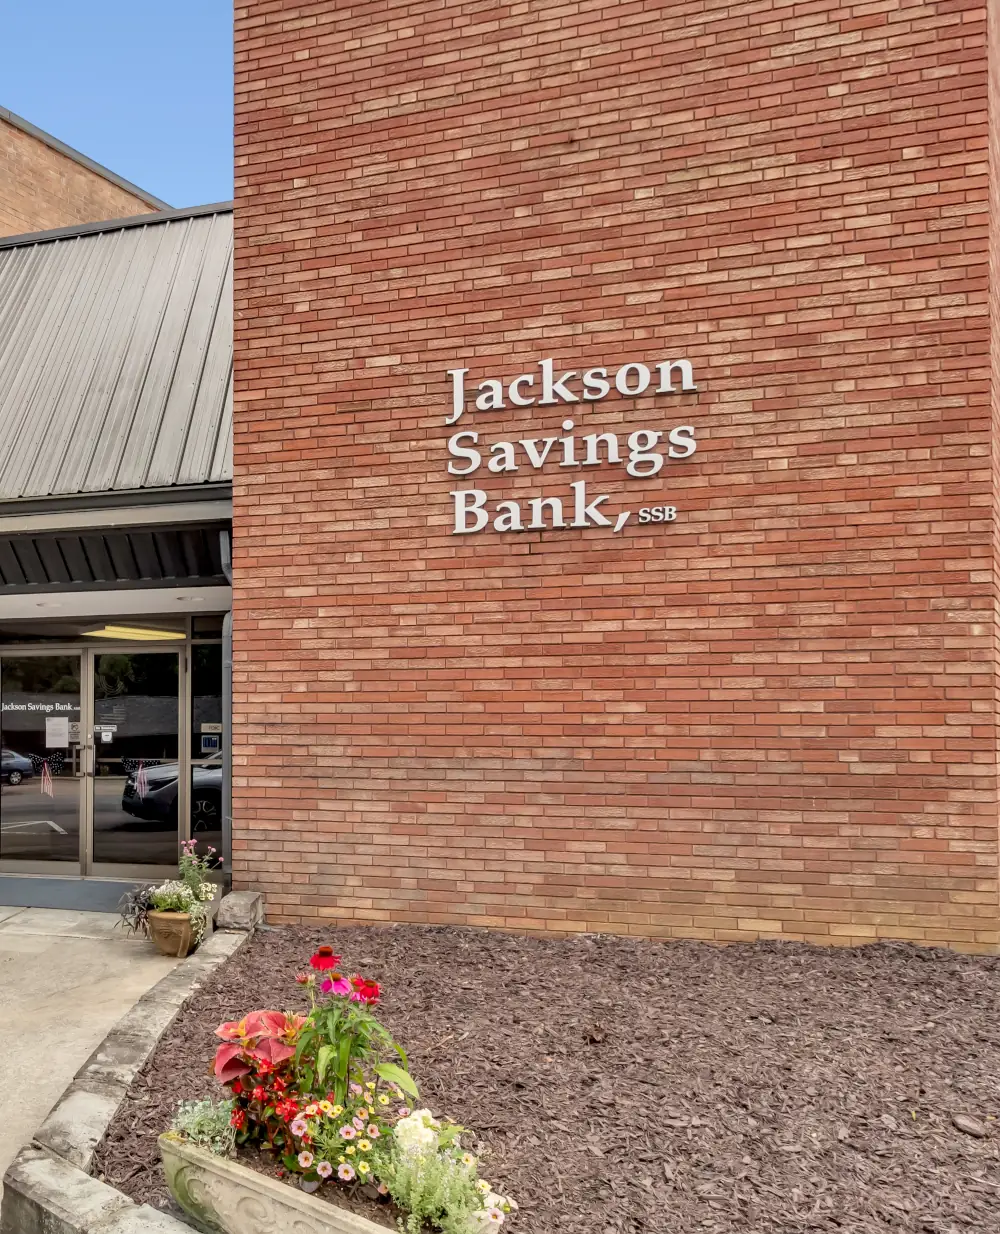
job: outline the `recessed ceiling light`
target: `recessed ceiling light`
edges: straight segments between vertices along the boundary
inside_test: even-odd
[[[83,636],[111,639],[121,641],[156,641],[184,639],[186,634],[172,631],[149,628],[115,625],[107,625],[103,627],[83,632]]]

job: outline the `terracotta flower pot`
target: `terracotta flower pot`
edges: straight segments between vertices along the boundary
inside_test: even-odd
[[[147,916],[150,936],[158,951],[165,956],[184,957],[190,953],[194,944],[194,928],[189,914],[173,911],[150,910]]]

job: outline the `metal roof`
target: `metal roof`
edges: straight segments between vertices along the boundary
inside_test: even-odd
[[[126,191],[156,209],[170,209],[168,204],[127,180],[14,113],[0,106],[0,118],[56,151]]]
[[[232,207],[227,205],[144,216],[0,241],[0,472],[0,501],[68,495],[158,489],[225,482],[232,479],[233,240]]]

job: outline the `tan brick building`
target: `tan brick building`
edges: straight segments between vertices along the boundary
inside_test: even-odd
[[[252,0],[237,6],[237,136],[233,866],[236,885],[264,888],[272,919],[449,922],[538,930],[590,930],[725,940],[772,936],[844,943],[891,937],[986,951],[997,944],[999,480],[991,415],[989,158],[999,116],[987,82],[1000,48],[978,1],[873,4],[550,2]]]
[[[165,203],[125,180],[4,108],[0,108],[0,237],[142,214],[169,208]]]

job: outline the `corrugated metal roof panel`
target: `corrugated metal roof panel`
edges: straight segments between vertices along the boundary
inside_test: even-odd
[[[179,218],[151,216],[140,225],[128,219],[119,227],[0,247],[0,438],[7,446],[0,458],[0,500],[224,482],[232,479],[232,211],[213,207],[209,212]]]

